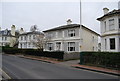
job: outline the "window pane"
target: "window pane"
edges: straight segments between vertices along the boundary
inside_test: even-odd
[[[52,43],[48,43],[48,50],[53,50],[53,44]]]
[[[68,36],[71,37],[75,36],[75,30],[68,30]]]
[[[68,51],[75,51],[75,42],[68,42]]]
[[[115,38],[111,38],[110,41],[110,49],[115,49]]]
[[[110,19],[112,20],[109,20],[109,30],[114,30],[115,29],[114,26],[114,19]]]
[[[107,48],[107,40],[105,38],[105,51]]]
[[[106,22],[105,20],[104,24],[105,32],[106,30]]]

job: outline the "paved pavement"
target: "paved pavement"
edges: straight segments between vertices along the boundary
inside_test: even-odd
[[[118,79],[118,76],[111,75],[107,74],[100,73],[89,71],[86,70],[73,68],[59,64],[55,64],[43,62],[40,61],[27,59],[18,57],[19,56],[13,56],[3,55],[3,67],[2,69],[11,77],[15,79]]]
[[[57,63],[59,64],[67,66],[77,65],[80,61],[81,60],[72,60],[68,61],[61,62]]]
[[[43,57],[39,57],[33,56],[35,57],[31,56],[25,56],[21,55],[23,56],[19,55],[19,57],[28,58],[28,59],[37,60],[49,63],[55,63],[60,64],[66,66],[77,68],[87,70],[98,72],[110,74],[120,76],[120,71],[116,70],[115,70],[104,68],[92,66],[83,65],[77,64],[81,61],[79,60],[75,60],[63,61],[59,61],[56,59],[49,58]]]

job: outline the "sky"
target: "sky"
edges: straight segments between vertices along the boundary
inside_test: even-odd
[[[63,25],[64,25],[68,24],[66,23],[67,19],[71,19],[73,24],[79,24],[80,22],[80,13],[82,18],[81,24],[82,24],[87,27],[93,30],[98,33],[100,33],[100,22],[96,20],[99,17],[103,16],[103,8],[106,7],[111,11],[114,9],[118,9],[118,2],[119,0],[112,1],[106,0],[108,1],[95,1],[95,0],[90,2],[86,1],[82,1],[81,6],[81,11],[80,8],[80,2],[79,0],[75,1],[65,1],[59,0],[58,2],[56,1],[40,1],[32,0],[26,1],[21,0],[15,1],[16,0],[9,1],[5,0],[0,3],[0,13],[3,13],[1,14],[0,15],[0,27],[2,27],[2,29],[6,29],[6,28],[10,29],[12,24],[14,24],[15,25],[17,30],[19,30],[21,27],[24,28],[25,31],[29,31],[31,26],[33,25],[37,25],[39,30],[42,31],[53,28]]]

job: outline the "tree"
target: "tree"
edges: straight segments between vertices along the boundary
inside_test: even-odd
[[[32,40],[34,46],[38,47],[36,48],[38,49],[42,51],[43,51],[43,48],[44,50],[47,43],[48,42],[50,41],[50,37],[44,37],[44,35],[37,35],[35,38],[35,40]]]

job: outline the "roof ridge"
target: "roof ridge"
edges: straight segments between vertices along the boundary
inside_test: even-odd
[[[120,9],[115,9],[111,11],[106,14],[105,14],[101,17],[96,19],[99,20],[100,20],[107,16],[108,16],[116,14],[120,14]]]

